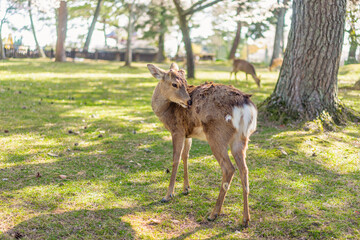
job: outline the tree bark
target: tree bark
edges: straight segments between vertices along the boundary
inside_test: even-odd
[[[132,59],[132,51],[131,46],[133,30],[133,10],[135,1],[132,1],[134,2],[130,5],[129,14],[129,21],[127,30],[128,34],[127,45],[126,43],[125,61],[125,66],[131,67]]]
[[[37,39],[35,28],[33,21],[32,13],[31,8],[31,0],[28,1],[29,11],[28,9],[30,20],[31,26],[34,39],[36,46],[37,49],[39,53],[39,57],[44,58],[46,57],[43,50],[40,46]]]
[[[204,0],[199,0],[192,4],[192,6],[185,10],[181,7],[180,0],[173,0],[174,3],[178,13],[180,29],[181,29],[183,35],[183,39],[185,47],[187,64],[187,77],[190,78],[195,78],[195,66],[191,40],[190,35],[189,21],[187,17],[189,16],[189,18],[196,12],[200,11],[217,3],[223,0],[213,0],[207,3],[206,2],[208,1]]]
[[[67,5],[66,1],[60,1],[60,6],[58,10],[58,18],[57,37],[55,60],[57,62],[66,62],[65,43],[67,28],[67,14],[68,16],[67,9]]]
[[[228,59],[231,60],[235,58],[235,55],[239,44],[241,39],[241,32],[242,26],[241,21],[237,21],[237,28],[235,36],[230,52],[229,57]],[[238,7],[237,10],[237,14],[235,15],[239,15],[241,10],[241,7]]]
[[[277,17],[277,21],[275,35],[272,57],[270,63],[269,67],[270,66],[272,65],[274,59],[279,58],[280,58],[283,52],[284,39],[284,32],[285,18],[286,8],[284,8],[284,7],[279,9],[279,12]],[[287,4],[288,0],[284,0],[283,3],[285,5]]]
[[[346,0],[294,0],[292,22],[282,68],[274,92],[265,102],[268,112],[277,115],[272,117],[278,118],[282,117],[301,120],[310,120],[324,117],[328,112],[334,122],[339,123],[340,119],[338,114],[339,106],[338,96],[337,77],[344,35],[344,28],[346,8]]]
[[[348,56],[347,60],[347,64],[350,64],[357,63],[356,57],[356,53],[358,45],[358,38],[355,31],[354,26],[351,26],[350,29],[349,33],[349,37],[350,47]]]
[[[158,51],[157,55],[156,59],[157,57],[157,62],[160,63],[164,61],[165,59],[165,46],[164,42],[165,34],[161,32],[159,35],[158,42]]]
[[[108,46],[107,42],[106,29],[106,22],[104,18],[103,27],[103,32],[104,36],[105,46],[106,48]]]
[[[187,77],[190,78],[195,78],[195,66],[193,53],[192,48],[192,44],[190,36],[190,30],[188,26],[188,21],[185,14],[183,14],[183,10],[180,4],[177,0],[173,0],[176,7],[178,13],[179,21],[180,28],[183,36],[183,39],[185,47],[186,54],[187,72]]]
[[[102,3],[103,5],[103,0],[98,0],[97,6],[95,11],[93,19],[90,27],[88,31],[88,33],[83,49],[83,51],[87,52],[89,47],[92,35],[95,28],[96,23],[101,9]]]

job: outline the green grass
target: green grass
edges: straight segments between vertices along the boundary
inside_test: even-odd
[[[250,180],[250,210],[252,220],[248,229],[242,229],[242,192],[239,173],[236,173],[223,207],[223,214],[214,222],[208,222],[206,218],[214,206],[220,186],[221,171],[206,142],[195,140],[190,153],[189,168],[191,191],[188,196],[181,195],[184,169],[180,166],[177,178],[175,198],[169,204],[162,204],[158,201],[165,195],[170,176],[165,169],[171,169],[172,146],[169,134],[152,112],[150,104],[152,92],[157,82],[147,71],[145,63],[137,63],[134,68],[123,68],[116,62],[55,63],[45,60],[14,59],[0,63],[0,239],[12,239],[16,236],[25,239],[235,239],[243,238],[256,239],[360,239],[360,233],[360,125],[350,124],[337,132],[319,132],[311,129],[307,131],[292,125],[276,125],[260,120],[257,133],[252,136],[247,155]],[[339,98],[349,106],[360,112],[360,92],[349,88],[358,80],[360,65],[350,65],[341,68],[339,74]],[[240,81],[234,85],[243,91],[253,94],[252,99],[259,104],[272,92],[279,72],[269,72],[265,69],[259,69],[263,86],[259,91],[252,79],[248,82]],[[228,84],[229,66],[218,64],[200,64],[197,68],[197,80],[191,80],[190,84],[199,84],[205,81],[213,81]],[[64,180],[58,175],[67,175]]]

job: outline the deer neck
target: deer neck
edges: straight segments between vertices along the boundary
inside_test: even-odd
[[[157,116],[161,116],[169,107],[171,102],[166,98],[162,95],[159,85],[157,85],[155,89],[152,97],[152,101],[151,105],[154,112]]]

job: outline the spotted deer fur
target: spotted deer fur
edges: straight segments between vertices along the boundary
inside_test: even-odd
[[[171,178],[168,190],[161,202],[166,202],[174,197],[174,187],[178,166],[182,157],[184,168],[184,175],[183,194],[188,194],[190,186],[189,183],[187,162],[192,142],[192,138],[197,138],[208,142],[215,157],[222,169],[222,181],[218,198],[215,206],[208,219],[214,221],[220,213],[225,196],[230,186],[235,170],[235,169],[229,157],[227,147],[230,146],[231,151],[239,170],[242,183],[244,203],[243,223],[247,226],[250,219],[248,201],[249,189],[248,170],[245,159],[249,138],[256,128],[257,116],[257,112],[256,107],[250,99],[251,95],[246,94],[231,86],[212,83],[206,83],[199,86],[188,86],[185,77],[185,71],[179,70],[177,65],[173,63],[168,71],[163,70],[151,64],[147,65],[153,76],[159,80],[152,97],[152,106],[153,110],[160,120],[171,133],[173,146],[173,162]]]

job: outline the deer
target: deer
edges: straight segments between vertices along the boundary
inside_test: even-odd
[[[235,76],[235,81],[237,81],[236,73],[239,71],[245,72],[246,76],[246,81],[248,81],[248,74],[250,74],[253,78],[258,87],[260,88],[260,79],[256,74],[255,68],[252,64],[245,60],[241,59],[234,59],[233,62],[233,68],[231,72],[230,73],[230,81],[233,72]]]
[[[283,58],[275,58],[272,62],[270,66],[269,67],[269,71],[272,71],[273,68],[277,68],[282,66],[283,60]]]
[[[235,170],[234,166],[230,160],[227,147],[230,146],[231,152],[239,169],[243,192],[243,227],[248,227],[250,217],[248,200],[249,192],[249,184],[248,169],[245,158],[250,135],[256,130],[257,120],[257,109],[254,103],[250,100],[251,95],[244,93],[232,86],[212,83],[205,83],[198,86],[188,85],[183,68],[180,71],[176,63],[172,63],[169,70],[164,70],[151,64],[146,65],[150,72],[158,81],[152,96],[151,106],[155,114],[171,134],[173,150],[173,163],[169,186],[166,195],[160,201],[164,203],[174,198],[174,187],[178,168],[181,158],[183,162],[184,171],[183,194],[187,195],[190,190],[188,171],[188,160],[193,138],[207,141],[222,170],[222,180],[218,197],[214,208],[207,219],[212,222],[219,216],[226,194],[230,187]]]

